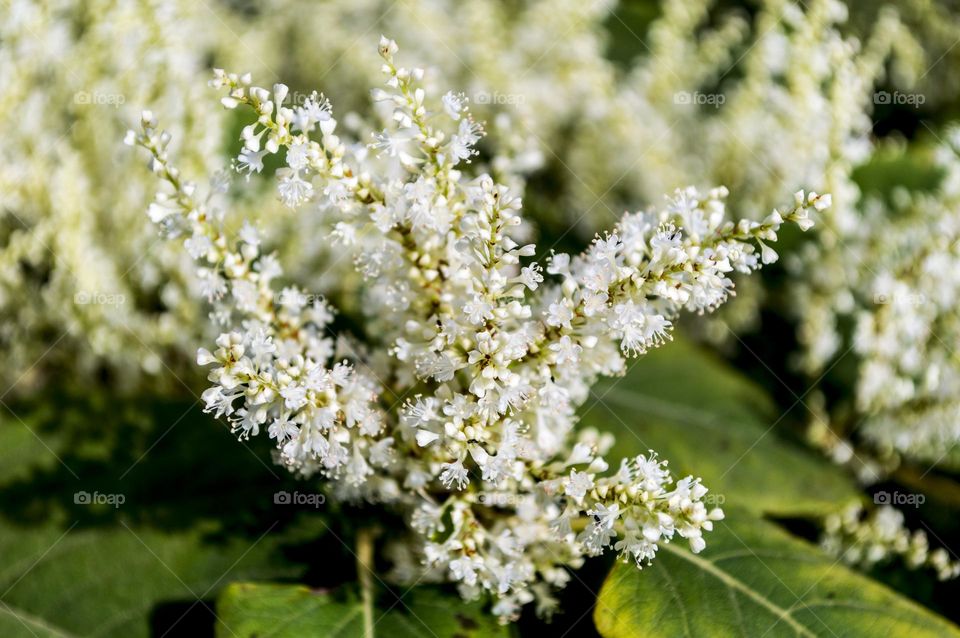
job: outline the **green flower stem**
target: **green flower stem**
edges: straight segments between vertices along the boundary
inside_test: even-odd
[[[373,603],[373,573],[374,534],[372,528],[363,528],[358,531],[356,542],[357,573],[361,589],[364,630],[364,638],[374,638]]]

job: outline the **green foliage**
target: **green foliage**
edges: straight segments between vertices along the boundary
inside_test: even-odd
[[[268,538],[254,546],[239,540],[211,543],[198,532],[165,533],[120,525],[95,529],[54,525],[23,529],[6,523],[0,526],[0,553],[7,559],[0,575],[0,590],[3,594],[0,609],[0,635],[7,638],[59,636],[97,636],[127,638],[150,635],[150,618],[166,604],[170,605],[162,615],[173,636],[191,626],[191,617],[209,616],[210,602],[221,585],[237,578],[276,577],[284,573],[271,564],[275,542]],[[286,569],[293,576],[296,570]]]
[[[775,525],[755,518],[743,510],[731,510],[728,519],[718,525],[705,552],[696,556],[677,543],[666,546],[651,566],[639,572],[635,566],[619,564],[611,573],[601,591],[595,613],[596,626],[604,638],[647,636],[768,636],[844,636],[848,637],[907,636],[914,638],[947,638],[960,636],[959,628],[885,587],[841,565],[813,547],[786,534]]]
[[[357,597],[341,596],[300,586],[242,583],[235,583],[225,589],[218,600],[218,638],[251,638],[268,635],[275,638],[364,638],[362,605]],[[477,638],[510,636],[510,629],[501,625],[478,603],[464,603],[458,596],[419,586],[399,598],[384,596],[373,615],[375,635],[391,638],[418,638],[422,636],[437,638]]]
[[[916,193],[932,192],[937,188],[943,176],[942,171],[934,166],[931,145],[916,144],[905,148],[892,145],[882,148],[870,158],[868,162],[853,171],[853,177],[857,184],[866,194],[878,197],[888,204],[892,201],[894,189],[900,188]]]
[[[74,422],[63,405],[53,413],[19,408],[0,422],[0,556],[5,557],[0,572],[0,636],[7,638],[41,638],[52,636],[146,637],[172,629],[169,635],[196,635],[198,627],[213,629],[213,599],[222,586],[234,579],[302,577],[303,567],[285,560],[280,548],[292,538],[275,520],[255,520],[237,515],[228,491],[238,489],[253,502],[252,513],[276,489],[273,477],[265,484],[257,473],[258,461],[242,448],[234,455],[235,441],[216,441],[225,453],[211,456],[205,452],[219,436],[230,437],[197,410],[180,403],[153,405],[139,427],[84,408],[86,423]],[[123,495],[119,506],[77,503],[76,493]],[[84,428],[99,427],[119,438],[85,436]],[[127,438],[134,433],[144,435],[140,445]],[[231,476],[241,469],[246,474],[231,480]],[[87,444],[75,445],[77,437]]]
[[[304,568],[321,556],[326,567],[341,547],[318,529],[310,531],[311,549],[290,561],[291,534],[280,526],[258,542],[258,537],[278,515],[262,504],[282,485],[260,462],[263,450],[246,450],[206,417],[180,403],[150,405],[151,417],[138,424],[104,422],[87,406],[76,407],[86,418],[69,418],[70,410],[34,411],[28,425],[10,416],[0,430],[0,501],[9,520],[0,521],[0,551],[7,559],[0,583],[0,636],[148,636],[173,628],[208,636],[217,615],[219,635],[244,637],[274,631],[277,636],[363,636],[360,603],[354,596],[352,566],[334,565],[338,580],[322,591],[299,585],[228,584],[248,580],[305,580]],[[584,422],[616,432],[624,455],[658,449],[680,471],[697,471],[715,493],[724,495],[728,517],[708,538],[708,547],[699,557],[688,553],[681,541],[665,547],[651,567],[617,566],[606,580],[595,616],[604,636],[636,636],[634,622],[670,635],[682,635],[687,622],[693,634],[764,633],[783,609],[812,636],[824,633],[821,620],[837,631],[857,609],[867,609],[873,625],[860,621],[861,631],[954,636],[947,622],[823,557],[813,548],[755,517],[757,513],[816,514],[857,494],[840,471],[784,441],[770,427],[778,417],[773,402],[759,387],[701,348],[681,340],[640,360],[625,379],[613,380],[596,390],[603,403],[588,409]],[[454,594],[420,586],[398,597],[382,591],[375,612],[377,636],[429,635],[421,621],[437,636],[506,636],[517,630],[498,626],[482,603],[465,604]],[[75,505],[71,498],[78,489],[124,492],[129,500],[119,508]],[[560,615],[552,627],[582,631],[588,624]],[[790,622],[781,621],[766,635],[775,636],[792,631]],[[681,399],[694,386],[702,400],[694,407]],[[95,426],[113,434],[95,442],[86,430]],[[152,443],[157,443],[127,475],[123,475]],[[161,438],[185,411],[187,417]],[[324,519],[323,513],[310,511],[309,518]],[[204,453],[216,444],[220,455]],[[116,410],[123,422],[132,414]]]
[[[723,502],[756,512],[783,515],[810,515],[828,512],[858,497],[858,490],[842,470],[777,436],[783,424],[773,403],[762,389],[710,353],[680,338],[666,347],[653,351],[633,364],[626,377],[602,382],[594,391],[597,402],[588,402],[581,422],[617,435],[616,456],[632,456],[652,449],[668,460],[675,475],[693,474],[702,477],[705,485]],[[689,402],[693,389],[698,399],[695,405]]]

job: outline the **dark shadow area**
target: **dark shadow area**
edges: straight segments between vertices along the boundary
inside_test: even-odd
[[[151,612],[149,620],[150,636],[157,638],[164,636],[172,637],[177,636],[201,638],[211,637],[215,636],[216,617],[212,601],[203,601],[198,603],[181,602],[161,603]]]

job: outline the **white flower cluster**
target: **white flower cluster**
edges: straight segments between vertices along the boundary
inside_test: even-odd
[[[903,71],[919,64],[914,42],[890,11],[884,11],[868,43],[842,36],[839,29],[847,18],[846,6],[837,0],[816,0],[799,5],[772,0],[761,2],[751,23],[738,12],[715,11],[710,2],[679,0],[665,2],[640,43],[627,34],[624,39],[640,53],[624,70],[605,55],[610,43],[605,23],[623,24],[621,8],[611,1],[532,0],[505,11],[499,2],[480,1],[461,11],[454,23],[443,18],[457,8],[456,2],[439,0],[409,1],[402,12],[392,12],[382,19],[449,83],[466,86],[476,112],[494,123],[489,130],[500,148],[528,149],[516,163],[503,158],[493,164],[498,172],[509,164],[511,173],[530,172],[557,158],[578,177],[563,185],[562,198],[574,201],[565,212],[584,221],[589,233],[608,224],[623,199],[652,201],[694,175],[701,183],[736,182],[735,198],[756,213],[769,211],[785,190],[821,178],[838,147],[867,151],[873,85],[891,48],[897,50]],[[291,0],[257,28],[262,32],[297,33],[306,38],[324,23],[351,24],[358,7],[330,5],[304,12],[300,0]],[[306,52],[319,68],[325,59],[335,59],[350,47],[356,36],[348,27]],[[329,72],[340,83],[364,83],[371,77],[361,52]],[[723,101],[716,109],[700,103],[709,96]],[[270,60],[270,66],[282,69],[283,59]],[[787,142],[793,153],[779,152]],[[722,80],[715,93],[707,88]],[[363,10],[376,11],[375,5],[363,5]]]
[[[343,131],[322,94],[287,106],[288,87],[257,88],[248,76],[217,71],[211,85],[227,91],[221,102],[228,108],[249,107],[257,119],[243,129],[237,171],[261,173],[270,155],[285,161],[276,172],[278,197],[290,208],[320,207],[336,220],[329,238],[349,254],[364,280],[360,293],[367,320],[353,330],[365,346],[332,336],[330,306],[280,303],[271,285],[281,274],[276,260],[261,250],[259,238],[247,224],[230,240],[226,220],[168,163],[168,139],[148,112],[127,140],[149,150],[153,169],[168,184],[149,212],[168,236],[178,236],[201,265],[200,275],[223,320],[241,319],[241,326],[220,336],[216,352],[200,351],[199,363],[215,365],[206,397],[208,410],[228,416],[242,437],[265,430],[277,441],[281,460],[295,471],[326,475],[335,497],[387,504],[404,513],[416,535],[413,547],[431,576],[458,582],[465,598],[492,592],[497,615],[512,619],[532,599],[546,613],[552,605],[548,587],[566,583],[564,567],[610,548],[640,564],[653,558],[659,545],[679,534],[698,552],[721,510],[707,511],[702,499],[707,490],[692,476],[676,481],[653,453],[627,460],[612,474],[602,456],[612,442],[591,432],[574,433],[575,413],[598,376],[623,373],[625,361],[667,341],[678,313],[712,311],[733,293],[732,272],[748,273],[778,258],[770,246],[785,221],[809,228],[809,209],[826,209],[830,197],[799,192],[789,212],[772,211],[763,222],[725,220],[726,189],[678,191],[665,208],[629,214],[579,256],[551,253],[544,268],[534,261],[535,245],[521,243],[521,199],[486,174],[470,172],[483,131],[461,93],[432,100],[423,87],[424,70],[396,65],[397,44],[383,37],[378,45],[387,87],[373,91],[385,123],[356,140]],[[333,361],[347,350],[354,364]]]
[[[930,551],[927,534],[921,530],[910,531],[906,528],[904,514],[892,506],[885,505],[867,512],[858,504],[854,504],[826,518],[821,544],[825,551],[839,557],[849,564],[867,568],[899,558],[911,569],[929,568],[935,570],[940,581],[960,577],[960,562],[952,558],[946,549],[940,548]]]
[[[193,170],[214,170],[221,133],[219,109],[199,97],[199,82],[206,77],[206,57],[221,35],[216,25],[209,25],[205,8],[185,0],[93,0],[81,3],[65,0],[13,0],[4,4],[0,26],[0,74],[4,85],[0,104],[0,226],[0,343],[5,363],[0,374],[3,395],[15,396],[53,385],[62,388],[104,372],[113,392],[173,385],[166,366],[184,374],[176,361],[186,361],[204,332],[204,322],[192,294],[194,268],[188,256],[156,242],[155,234],[138,222],[143,201],[156,189],[152,176],[139,173],[116,180],[123,149],[117,143],[144,102],[149,100],[185,133],[178,149],[183,162]]]
[[[839,432],[842,436],[864,439],[881,458],[898,455],[956,468],[959,459],[952,451],[960,439],[960,369],[955,346],[960,340],[960,320],[955,313],[960,294],[960,129],[953,129],[937,152],[937,167],[943,174],[939,187],[930,193],[895,192],[892,207],[875,200],[866,201],[858,225],[835,235],[847,258],[844,262],[822,258],[828,249],[818,242],[806,246],[802,257],[813,269],[819,264],[821,275],[798,288],[803,298],[813,307],[804,329],[819,332],[834,345],[820,352],[833,354],[846,342],[839,327],[846,316],[855,324],[849,344],[860,360],[856,389],[856,408],[861,415],[855,432]],[[830,360],[819,357],[821,369]]]
[[[314,67],[325,70],[325,81],[352,87],[354,95],[363,95],[374,65],[351,47],[365,27],[377,19],[439,73],[444,85],[464,86],[476,115],[488,121],[491,154],[484,158],[495,179],[516,189],[529,177],[550,184],[549,192],[538,192],[531,216],[544,207],[552,213],[537,220],[542,224],[576,225],[584,238],[615,222],[625,207],[652,203],[681,184],[726,184],[732,191],[730,204],[749,219],[761,219],[787,193],[810,184],[835,195],[832,214],[840,227],[856,223],[859,191],[852,177],[853,168],[870,156],[875,89],[882,80],[906,88],[940,53],[923,63],[923,50],[890,5],[849,17],[847,4],[838,0],[813,0],[802,3],[762,0],[749,17],[700,0],[665,1],[645,32],[636,31],[615,1],[530,0],[505,9],[499,1],[480,0],[465,8],[453,0],[405,0],[404,10],[380,16],[378,3],[327,4],[306,9],[302,0],[287,0],[244,37],[311,42],[304,54],[312,63],[291,65],[292,75]],[[738,303],[725,308],[718,321],[697,322],[715,340],[729,340],[733,329],[756,323],[765,292],[755,279],[741,278]],[[800,336],[808,351],[830,346],[831,332],[805,327]],[[265,46],[270,67],[286,71],[283,48]],[[832,260],[844,260],[843,248],[829,237],[821,237]],[[312,36],[324,24],[345,25],[319,43]],[[822,276],[814,263],[795,275],[801,282]],[[635,58],[613,61],[609,51],[633,47]],[[806,317],[818,309],[799,302],[792,305]],[[621,42],[611,42],[609,25],[621,32]],[[365,107],[355,100],[347,106],[364,113]],[[315,79],[303,74],[300,82],[309,85]],[[343,60],[330,70],[329,59]],[[456,11],[456,22],[445,18]]]
[[[198,273],[206,299],[215,304],[214,316],[226,323],[239,314],[244,330],[220,334],[214,353],[202,348],[196,358],[200,365],[217,364],[209,378],[216,384],[202,394],[206,411],[228,417],[241,438],[257,435],[262,427],[278,444],[284,465],[308,475],[318,470],[335,477],[345,473],[349,482],[362,482],[369,470],[364,459],[378,456],[370,440],[383,430],[383,417],[375,405],[374,383],[345,363],[328,364],[336,348],[327,330],[333,316],[327,305],[318,298],[307,304],[305,294],[291,286],[276,295],[272,283],[283,273],[275,256],[262,254],[259,232],[247,223],[239,230],[236,242],[230,240],[216,210],[209,209],[206,202],[198,198],[195,184],[183,182],[179,170],[169,164],[166,150],[171,137],[157,132],[153,113],[143,112],[140,135],[130,131],[126,142],[141,144],[153,154],[151,169],[171,186],[171,193],[159,193],[148,214],[168,237],[184,236],[183,244],[189,254],[201,264]],[[234,406],[239,398],[243,407]]]
[[[462,86],[475,114],[487,120],[488,155],[475,159],[497,180],[517,192],[527,175],[559,172],[556,193],[527,215],[577,220],[586,237],[611,223],[626,204],[649,204],[682,183],[727,183],[743,216],[758,220],[787,192],[831,176],[822,186],[838,198],[849,189],[846,163],[834,168],[837,156],[861,157],[870,150],[868,109],[873,84],[891,47],[914,67],[917,54],[895,16],[885,9],[864,45],[838,33],[846,11],[837,0],[812,0],[801,7],[773,0],[762,2],[751,21],[696,0],[669,1],[650,27],[646,50],[624,70],[608,57],[608,24],[621,25],[617,4],[606,0],[531,0],[509,7],[487,0],[464,6],[451,0],[405,0],[403,11],[382,12],[382,4],[370,0],[322,3],[282,0],[255,16],[210,8],[182,2],[88,3],[91,29],[73,28],[85,19],[74,2],[12,2],[3,29],[6,96],[0,103],[0,115],[12,133],[0,144],[5,161],[0,173],[5,207],[16,215],[3,217],[5,242],[0,263],[0,309],[8,319],[1,334],[16,378],[28,367],[38,379],[44,366],[30,367],[49,346],[47,335],[70,333],[45,360],[51,367],[116,368],[118,379],[135,381],[138,369],[161,371],[159,356],[186,349],[198,337],[177,328],[198,323],[188,300],[194,283],[185,262],[153,245],[129,218],[146,187],[139,175],[117,185],[113,141],[131,106],[149,100],[186,134],[177,137],[194,172],[212,173],[211,151],[223,132],[206,101],[194,96],[196,70],[206,58],[297,79],[300,86],[316,82],[309,69],[323,70],[327,81],[343,89],[338,104],[368,117],[365,94],[376,73],[375,55],[352,46],[374,20],[400,35],[436,73],[435,84]],[[313,206],[294,219],[265,213],[273,202],[246,193],[247,209],[265,212],[258,219],[265,238],[284,236],[277,248],[295,279],[336,265],[336,255],[309,238],[325,212]],[[344,284],[335,299],[341,307],[354,299],[352,274],[334,266],[324,276]],[[759,291],[743,278],[736,312],[746,320],[753,314]],[[722,79],[720,108],[704,108],[690,97],[702,94]],[[125,299],[121,305],[73,304],[74,297],[103,294]],[[37,145],[30,141],[53,130],[58,143]],[[43,102],[69,105],[64,109],[22,108]],[[301,105],[305,96],[296,92],[287,99]]]

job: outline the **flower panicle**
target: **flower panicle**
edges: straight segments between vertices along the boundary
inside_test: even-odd
[[[280,276],[279,265],[262,254],[260,238],[247,225],[237,241],[228,240],[227,224],[168,163],[168,140],[149,113],[129,140],[149,150],[152,168],[168,184],[151,219],[182,240],[213,284],[209,297],[225,318],[241,321],[220,336],[213,352],[201,348],[198,362],[213,367],[206,409],[230,420],[242,437],[264,430],[277,441],[280,460],[299,473],[322,472],[334,497],[382,504],[404,514],[411,529],[400,554],[419,557],[414,577],[456,582],[464,598],[493,595],[495,614],[508,621],[533,599],[545,614],[556,604],[549,591],[566,584],[568,568],[610,548],[642,566],[679,533],[697,553],[723,510],[707,508],[707,489],[693,476],[675,480],[654,452],[625,461],[611,474],[603,457],[613,437],[575,428],[577,410],[599,376],[623,374],[626,360],[669,341],[679,313],[712,311],[733,293],[733,273],[749,273],[777,258],[771,246],[784,222],[809,227],[811,211],[829,206],[829,196],[798,194],[793,209],[758,222],[727,222],[724,190],[679,189],[662,209],[631,213],[577,256],[553,252],[541,266],[526,229],[520,194],[493,179],[479,159],[483,126],[473,119],[466,96],[452,91],[435,100],[424,87],[425,70],[398,65],[396,43],[383,37],[379,44],[385,86],[374,90],[380,121],[353,122],[341,132],[329,101],[318,92],[296,105],[287,86],[256,87],[249,76],[216,70],[211,85],[225,93],[220,102],[228,109],[249,107],[256,118],[244,127],[234,170],[249,179],[265,171],[266,157],[277,155],[282,165],[274,172],[278,197],[288,208],[321,207],[329,214],[328,240],[350,255],[362,282],[357,291],[368,355],[353,365],[333,358],[338,347],[331,323],[334,309],[326,304],[277,303],[271,282]]]

